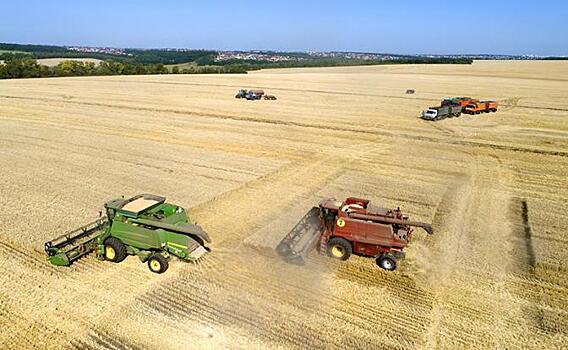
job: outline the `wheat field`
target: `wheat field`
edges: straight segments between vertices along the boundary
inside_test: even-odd
[[[566,225],[568,203],[568,62],[525,62],[477,61],[472,65],[411,65],[265,70],[243,75],[188,75],[61,78],[0,81],[0,348],[5,349],[397,349],[520,348],[561,349],[568,343],[568,233]],[[134,256],[117,265],[88,256],[67,268],[48,265],[42,243],[96,218],[103,203],[118,196],[153,192],[189,209],[191,219],[205,228],[213,239],[212,251],[196,264],[171,259],[170,269],[162,275],[153,274]],[[327,197],[343,198],[347,196],[362,196],[381,206],[399,207],[413,219],[434,223],[433,237],[417,232],[407,250],[407,257],[393,273],[377,269],[373,260],[355,256],[342,263],[312,252],[305,267],[285,264],[274,254],[273,248],[310,207]],[[501,103],[499,112],[428,122],[418,119],[421,110],[450,95],[497,99]],[[233,97],[238,88],[260,88],[278,97],[278,101],[242,101]],[[414,95],[404,94],[408,88],[417,89]]]

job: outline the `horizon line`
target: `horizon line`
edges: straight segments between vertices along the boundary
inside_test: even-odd
[[[531,53],[515,54],[493,53],[450,53],[446,54],[436,53],[403,53],[381,52],[375,52],[352,50],[302,50],[295,50],[259,49],[226,49],[204,48],[178,47],[148,47],[108,46],[74,45],[25,43],[11,42],[0,42],[0,45],[4,44],[11,45],[23,45],[46,46],[62,47],[67,48],[73,47],[84,48],[99,48],[114,49],[137,50],[181,50],[204,51],[226,52],[230,51],[235,52],[264,52],[287,53],[346,53],[369,54],[383,55],[404,56],[487,56],[520,57],[568,57],[568,55],[544,55]]]

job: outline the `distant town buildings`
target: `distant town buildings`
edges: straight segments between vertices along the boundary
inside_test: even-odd
[[[132,56],[132,54],[126,53],[124,48],[119,48],[97,47],[83,47],[77,46],[75,47],[67,47],[68,50],[77,52],[90,53],[99,53],[106,54],[121,55]]]
[[[367,53],[345,52],[322,52],[310,51],[306,52],[284,53],[268,51],[219,51],[217,56],[216,61],[221,61],[234,59],[239,60],[248,60],[273,62],[294,61],[299,61],[311,59],[323,59],[327,58],[336,59],[378,60],[391,60],[404,57],[401,56],[385,54]]]
[[[289,55],[271,52],[249,51],[219,51],[215,61],[221,61],[234,59],[239,60],[244,60],[265,61],[272,62],[295,61],[299,61],[307,59],[303,57],[294,57]]]
[[[459,55],[445,54],[447,55],[435,54],[399,55],[395,54],[381,53],[343,52],[334,51],[324,52],[313,51],[301,52],[286,52],[270,51],[252,50],[250,51],[217,51],[216,61],[234,60],[253,61],[275,62],[300,61],[312,59],[321,59],[370,60],[392,60],[414,58],[455,58],[453,59],[466,58],[484,60],[492,59],[495,60],[529,60],[546,58],[545,56],[531,55],[502,55],[480,54],[465,54]],[[95,47],[75,46],[66,48],[71,51],[89,53],[97,53],[128,56],[134,56],[125,48]],[[167,51],[184,52],[195,51],[194,49],[178,48],[166,48],[161,50]]]

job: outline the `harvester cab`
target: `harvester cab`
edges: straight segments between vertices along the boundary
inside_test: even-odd
[[[105,203],[106,217],[102,217],[92,223],[67,233],[51,241],[45,243],[45,250],[48,255],[48,259],[52,264],[66,266],[90,252],[95,251],[99,259],[115,262],[121,262],[129,255],[137,255],[142,262],[147,262],[151,272],[162,273],[167,269],[170,255],[174,255],[184,260],[195,261],[209,251],[204,242],[212,242],[208,235],[200,226],[191,223],[184,209],[177,205],[166,203],[164,197],[146,194],[142,194],[128,199],[120,198]]]
[[[410,221],[408,217],[401,212],[400,208],[394,209],[379,208],[371,205],[369,200],[360,198],[351,197],[341,202],[331,198],[321,201],[318,207],[313,207],[283,239],[276,248],[277,253],[290,263],[303,264],[308,253],[313,249],[317,247],[320,253],[325,253],[329,256],[341,260],[346,260],[353,254],[375,258],[378,266],[387,270],[394,270],[397,265],[397,260],[404,257],[403,249],[407,246],[411,239],[413,227],[422,227],[427,233],[432,234],[433,230],[431,225],[423,222]]]

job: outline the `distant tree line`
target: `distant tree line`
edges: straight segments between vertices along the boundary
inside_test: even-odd
[[[231,73],[247,73],[246,68],[238,66],[198,66],[181,69],[175,66],[170,69],[161,63],[153,64],[141,64],[125,62],[107,61],[103,61],[97,64],[93,62],[73,61],[63,61],[53,67],[38,64],[35,59],[25,57],[6,60],[3,64],[0,64],[0,79],[30,78],[49,77],[84,76],[127,75],[168,74],[208,74]]]
[[[36,60],[27,56],[16,56],[7,57],[0,66],[0,79],[50,77],[83,76],[128,75],[163,74],[223,74],[232,73],[245,74],[250,71],[266,68],[326,67],[368,65],[427,63],[462,64],[469,64],[473,61],[466,59],[431,59],[427,60],[419,59],[373,60],[340,60],[336,59],[328,60],[321,59],[315,60],[268,62],[230,60],[221,64],[217,62],[206,65],[196,65],[182,68],[175,66],[168,68],[163,63],[144,64],[125,61],[102,61],[98,63],[68,60],[60,62],[57,66],[51,67],[39,64]]]
[[[38,59],[47,58],[90,58],[123,62],[134,64],[177,64],[191,62],[195,62],[201,65],[205,65],[213,61],[217,55],[217,51],[205,50],[189,50],[179,51],[175,50],[141,49],[127,49],[123,50],[124,54],[118,54],[99,52],[86,52],[69,50],[67,47],[47,45],[34,45],[4,44],[0,43],[0,60],[4,60],[12,58],[22,58],[25,56]],[[12,51],[14,53],[6,52],[1,51]]]
[[[279,62],[256,60],[241,60],[235,59],[216,61],[217,53],[213,51],[203,50],[188,50],[184,51],[162,50],[125,49],[122,54],[98,52],[86,52],[72,51],[65,47],[49,45],[32,45],[4,44],[0,43],[0,64],[0,79],[43,77],[78,76],[113,75],[170,74],[203,74],[236,73],[246,74],[247,72],[266,68],[323,67],[370,65],[399,64],[470,64],[474,61],[469,58],[437,58],[402,56],[396,59],[384,60],[343,59],[339,58],[315,58],[306,53],[286,53],[297,60]],[[35,60],[41,58],[93,58],[102,60],[100,64],[78,61],[63,61],[55,67],[48,67],[40,64]],[[195,65],[175,65],[189,62]],[[165,65],[173,65],[170,69]]]
[[[103,61],[98,64],[92,62],[72,61],[62,61],[57,66],[51,67],[38,64],[35,59],[27,58],[19,58],[5,61],[5,63],[0,65],[0,79],[26,78],[49,77],[76,76],[115,75],[159,74],[169,73],[168,69],[162,64],[146,65],[134,64],[110,61]]]

